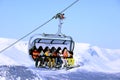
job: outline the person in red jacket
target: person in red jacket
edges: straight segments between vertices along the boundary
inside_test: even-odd
[[[35,60],[39,57],[40,53],[37,49],[34,49],[32,53],[32,58]]]
[[[69,57],[69,52],[66,47],[65,47],[62,52],[63,57],[62,60],[63,61],[62,68],[63,68],[68,66],[67,58]]]
[[[69,53],[66,47],[65,47],[62,52],[63,53],[63,57],[66,58],[67,58]]]

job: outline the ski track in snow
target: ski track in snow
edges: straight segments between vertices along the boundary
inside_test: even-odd
[[[100,48],[96,46],[91,46],[90,44],[82,43],[76,43],[74,53],[75,65],[81,65],[81,67],[72,69],[70,70],[53,70],[41,68],[35,68],[34,66],[34,62],[30,57],[27,51],[28,45],[27,46],[27,41],[21,41],[12,47],[8,49],[2,53],[0,53],[0,80],[120,80],[120,49],[106,49]],[[1,50],[9,45],[15,41],[17,41],[14,39],[0,38],[0,50]]]

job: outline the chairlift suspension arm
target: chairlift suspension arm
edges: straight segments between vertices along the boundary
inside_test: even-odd
[[[58,30],[57,35],[63,35],[61,31],[63,22],[62,22],[65,17],[64,18],[64,13],[62,14],[63,13],[59,13],[57,14],[55,19],[57,19],[58,17],[59,21]]]

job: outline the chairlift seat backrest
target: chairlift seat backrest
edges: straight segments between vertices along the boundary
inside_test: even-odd
[[[61,35],[51,34],[38,34],[33,36],[32,36],[29,41],[29,48],[33,48],[31,47],[36,46],[38,48],[40,46],[44,47],[43,48],[47,46],[51,48],[52,46],[53,48],[53,46],[57,48],[57,47],[61,47],[62,48],[66,47],[69,49],[67,50],[73,51],[74,47],[74,42],[70,36]]]

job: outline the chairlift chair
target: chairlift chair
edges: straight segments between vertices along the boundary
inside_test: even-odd
[[[29,54],[31,54],[31,51],[30,50],[34,48],[32,47],[36,47],[38,49],[41,45],[43,49],[46,47],[53,48],[51,47],[55,47],[57,49],[59,47],[62,49],[66,47],[68,51],[69,51],[73,52],[74,48],[74,42],[71,36],[67,36],[61,33],[62,23],[63,17],[64,19],[64,14],[58,13],[55,17],[55,19],[59,18],[58,32],[55,34],[44,34],[46,33],[40,34],[36,34],[32,36],[31,37],[29,40],[29,46],[28,44]],[[73,61],[72,64],[74,63]],[[70,62],[69,60],[68,62]]]

